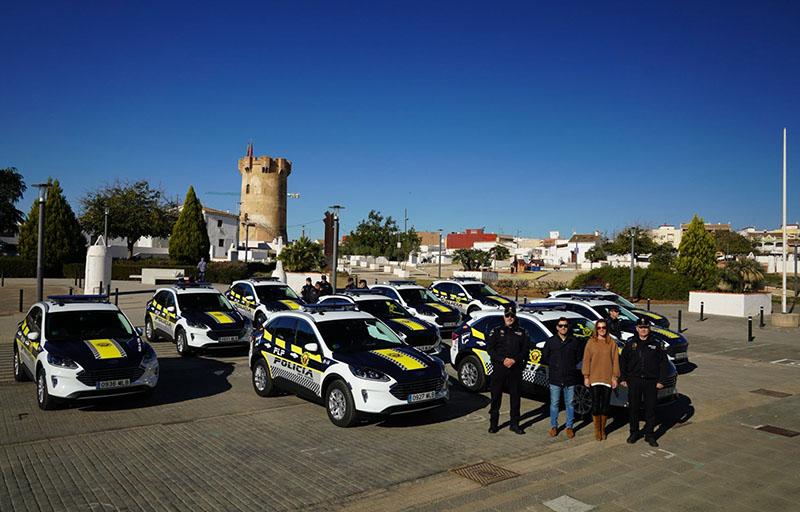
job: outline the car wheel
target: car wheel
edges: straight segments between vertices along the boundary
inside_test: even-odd
[[[152,320],[148,317],[145,321],[145,328],[144,332],[146,341],[152,343],[158,341],[159,337],[154,327]]]
[[[27,380],[27,374],[22,366],[22,362],[15,341],[15,345],[13,353],[13,362],[14,380],[17,382],[23,382]]]
[[[264,314],[260,312],[257,312],[254,318],[254,327],[259,329],[263,327],[266,321],[266,318]]]
[[[53,410],[56,406],[56,399],[50,396],[47,388],[45,371],[43,369],[39,369],[36,380],[37,388],[37,402],[40,409],[45,410]]]
[[[188,344],[185,331],[182,329],[178,329],[175,337],[176,343],[176,347],[178,354],[184,357],[192,355],[192,351]]]
[[[344,382],[337,380],[329,386],[326,392],[325,402],[329,418],[334,425],[341,427],[349,427],[355,424],[357,417],[352,396],[348,388]]]
[[[265,360],[262,359],[257,361],[253,368],[252,375],[252,379],[253,387],[257,395],[264,397],[273,396],[275,393],[275,387],[269,369]]]
[[[483,365],[477,356],[469,355],[462,360],[458,365],[458,375],[460,384],[472,392],[480,392],[485,388],[487,377],[483,369]]]
[[[590,389],[583,385],[577,385],[574,390],[573,403],[575,414],[580,417],[585,417],[591,412],[592,406],[592,394]]]

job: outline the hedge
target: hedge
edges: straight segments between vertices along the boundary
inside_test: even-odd
[[[680,274],[659,270],[636,268],[634,272],[634,296],[643,299],[647,298],[659,300],[688,300],[689,292],[697,287],[689,279]],[[571,288],[580,288],[587,285],[604,285],[608,283],[611,290],[623,296],[628,296],[630,289],[630,268],[602,267],[580,275],[575,278],[571,284]]]
[[[36,277],[36,260],[27,260],[20,256],[0,256],[0,272],[4,277],[11,278],[15,277],[19,278]]]

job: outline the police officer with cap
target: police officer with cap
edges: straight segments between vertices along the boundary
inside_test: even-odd
[[[661,343],[654,339],[650,331],[650,321],[643,317],[636,322],[636,335],[628,340],[619,358],[620,368],[620,385],[628,388],[629,418],[630,435],[626,441],[632,445],[640,438],[639,425],[639,411],[643,400],[644,404],[645,418],[644,436],[647,443],[654,448],[658,446],[654,435],[657,395],[658,390],[664,387],[663,383],[668,373],[668,360],[667,355]]]
[[[606,321],[608,328],[608,333],[621,340],[622,339],[621,330],[621,326],[620,311],[618,306],[612,305],[609,309],[609,315]]]
[[[507,386],[510,397],[510,430],[518,434],[525,434],[519,425],[520,411],[520,389],[522,374],[529,348],[529,342],[527,333],[518,323],[515,304],[511,303],[504,308],[504,324],[493,329],[489,335],[487,345],[487,351],[492,361],[490,420],[489,434],[498,432],[499,412],[502,400],[503,388]]]

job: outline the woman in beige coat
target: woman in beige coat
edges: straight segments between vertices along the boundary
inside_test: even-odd
[[[611,392],[617,387],[617,383],[620,373],[618,348],[615,341],[608,332],[608,326],[606,320],[598,320],[595,325],[595,331],[585,346],[582,370],[584,377],[584,384],[592,391],[592,411],[596,440],[600,441],[606,438],[605,428],[608,415]]]

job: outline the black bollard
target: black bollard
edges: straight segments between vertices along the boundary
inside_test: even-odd
[[[523,304],[527,303],[528,302],[527,300],[527,296],[524,296],[523,299]]]
[[[678,333],[679,333],[683,332],[682,327],[682,310],[679,309],[678,312]]]
[[[759,316],[760,314],[759,327],[761,328],[765,327],[764,318],[764,308],[762,305],[760,308]]]
[[[4,273],[0,273],[0,287],[4,287]]]
[[[753,329],[752,320],[752,316],[748,316],[748,334],[747,341],[750,342],[753,340],[752,329]]]
[[[19,292],[19,311],[20,313],[23,312],[23,293],[24,293],[23,289],[20,289]]]
[[[649,297],[647,300],[647,311],[650,312],[651,308],[651,300]]]
[[[98,294],[102,295],[104,288],[103,283],[104,282],[100,281],[99,286],[99,290]]]
[[[106,287],[106,292],[105,294],[107,298],[110,298],[110,295],[111,287],[109,282]]]
[[[519,288],[517,287],[515,287],[515,302],[518,302],[519,296]]]
[[[704,302],[701,302],[700,305],[700,321],[704,321]]]
[[[73,287],[69,287],[69,295],[73,295]]]
[[[118,305],[119,289],[117,288],[115,288],[115,305]]]

